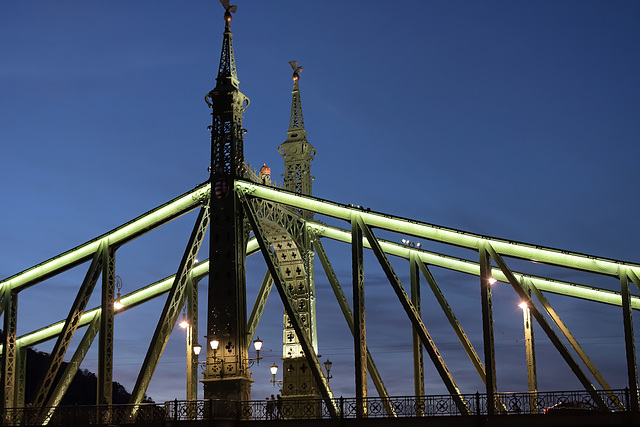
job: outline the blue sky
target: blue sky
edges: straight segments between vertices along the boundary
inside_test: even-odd
[[[636,262],[640,259],[640,230],[636,225],[640,110],[640,4],[631,1],[429,2],[413,0],[397,6],[385,1],[325,2],[241,2],[231,25],[241,90],[252,100],[244,120],[246,161],[257,167],[267,163],[277,181],[283,164],[276,148],[286,137],[291,100],[290,59],[304,66],[300,83],[307,136],[318,152],[313,164],[314,195],[330,200],[367,206],[378,211],[491,236]],[[0,16],[0,117],[2,209],[0,276],[7,277],[88,240],[206,181],[210,155],[209,111],[202,97],[214,86],[223,31],[222,7],[214,0],[179,4],[167,1],[99,2],[4,2]],[[372,258],[366,258],[369,341],[391,394],[410,394],[408,326]],[[117,268],[126,292],[175,272],[195,217],[184,217],[118,251]],[[613,387],[625,387],[620,310],[557,299],[557,304]],[[498,387],[512,392],[527,389],[519,315],[515,293],[506,289],[493,296],[503,309],[497,315]],[[117,316],[115,379],[131,389],[163,302]],[[346,380],[332,380],[336,395],[352,396],[352,346],[320,270],[318,284],[320,328],[320,352],[334,361],[334,372]],[[20,294],[19,328],[23,332],[65,317],[83,271],[78,269]],[[475,279],[436,271],[437,278],[478,348],[479,291]],[[148,392],[157,401],[184,397],[184,339],[176,330]],[[442,317],[430,311],[424,315],[464,393],[483,389]],[[281,307],[272,299],[259,331],[271,358],[255,370],[255,399],[274,392],[261,371],[279,358]],[[575,380],[566,379],[564,365],[538,333],[540,388],[579,388]],[[348,249],[326,243],[345,288],[349,293],[350,269]],[[262,277],[265,265],[253,260],[248,272],[251,290]],[[577,277],[594,285],[616,290],[616,280]],[[443,391],[431,371],[426,384],[429,394]],[[90,369],[98,357],[90,354],[84,366]]]

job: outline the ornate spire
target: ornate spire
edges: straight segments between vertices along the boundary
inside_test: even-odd
[[[311,160],[313,159],[316,153],[316,149],[308,142],[303,118],[299,87],[300,73],[304,67],[298,66],[297,60],[289,62],[293,70],[293,80],[292,103],[289,127],[286,141],[279,146],[278,151],[285,160],[284,186],[287,190],[306,195],[311,195],[312,182],[313,178],[310,173]],[[304,212],[304,216],[311,216],[311,214]]]
[[[219,0],[225,8],[225,29],[219,67],[215,88],[205,95],[205,101],[212,110],[213,121],[211,126],[212,146],[211,177],[212,184],[221,178],[232,179],[242,176],[244,164],[243,143],[243,135],[245,131],[242,126],[242,116],[249,104],[249,100],[239,89],[239,82],[237,76],[230,25],[232,18],[231,12],[236,13],[237,7],[229,5],[229,0]],[[232,182],[227,182],[227,186],[231,186]]]
[[[299,74],[303,69],[303,67],[297,65],[297,61],[290,61],[289,63],[294,71],[292,78],[294,82],[291,111],[289,128],[289,132],[296,131],[300,131],[305,132],[304,126],[304,122],[300,97],[299,84],[300,75]]]
[[[221,86],[226,84],[230,84],[237,88],[240,85],[238,80],[233,49],[232,36],[230,29],[230,23],[232,19],[231,13],[235,13],[237,10],[237,6],[233,5],[229,5],[229,0],[220,0],[225,9],[225,13],[224,17],[225,21],[225,30],[223,34],[223,43],[217,79],[217,86]]]

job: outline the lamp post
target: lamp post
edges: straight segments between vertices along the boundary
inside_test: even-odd
[[[526,302],[522,301],[518,306],[522,309],[525,337],[525,344],[528,384],[531,413],[537,413],[537,378],[534,347],[533,330],[531,311]]]
[[[327,381],[328,381],[333,378],[330,374],[330,372],[332,365],[332,363],[328,358],[324,363],[325,368],[327,372],[327,376],[326,377]]]

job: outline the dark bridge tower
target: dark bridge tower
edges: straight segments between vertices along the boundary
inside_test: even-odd
[[[299,67],[296,60],[289,62],[293,69],[293,87],[290,120],[286,141],[279,146],[278,151],[284,159],[285,171],[283,175],[285,189],[303,195],[312,195],[312,178],[310,173],[311,163],[316,153],[315,148],[308,142],[303,117],[299,86],[300,73],[303,67]],[[283,326],[283,386],[282,395],[285,399],[289,398],[294,399],[311,397],[316,398],[320,397],[319,390],[313,379],[302,350],[302,346],[288,317],[285,312]],[[306,320],[304,329],[309,335],[316,354],[318,353],[317,338],[317,329],[315,301],[314,264],[314,253],[312,249],[311,237],[305,232],[304,236],[299,236],[297,243],[304,265],[304,275],[306,280],[297,281],[292,292],[302,319]],[[305,219],[313,218],[313,212],[299,211],[300,215]]]
[[[205,399],[215,398],[237,400],[250,400],[250,376],[247,365],[248,353],[247,333],[245,259],[247,236],[244,226],[244,215],[234,189],[234,181],[242,176],[244,168],[243,139],[244,130],[242,126],[243,113],[250,101],[239,89],[230,28],[231,12],[236,12],[236,6],[229,6],[227,1],[221,1],[225,7],[225,27],[221,57],[215,88],[204,97],[212,111],[211,142],[210,253],[206,370],[203,381]],[[213,349],[210,343],[215,340],[219,343],[217,350]]]

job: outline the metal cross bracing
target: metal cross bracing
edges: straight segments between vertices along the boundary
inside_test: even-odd
[[[599,389],[608,390],[609,386],[544,295],[555,294],[620,307],[629,325],[632,310],[640,308],[640,298],[630,294],[630,281],[639,286],[640,265],[497,239],[445,228],[305,196],[239,179],[235,185],[242,207],[247,211],[255,236],[247,241],[246,255],[268,252],[269,276],[282,276],[279,261],[269,243],[275,232],[298,233],[303,229],[311,237],[314,250],[333,290],[349,329],[365,331],[362,318],[354,315],[322,241],[333,240],[351,244],[354,236],[366,250],[370,248],[379,260],[421,343],[452,396],[473,391],[459,389],[447,365],[412,299],[388,262],[389,256],[407,260],[407,270],[412,270],[414,292],[421,287],[417,282],[424,278],[444,312],[471,361],[470,367],[486,382],[485,366],[494,365],[495,348],[484,348],[484,364],[468,338],[441,290],[446,284],[437,282],[430,270],[437,267],[478,277],[479,284],[492,278],[512,286],[519,298],[526,302],[538,327],[544,332],[596,404],[606,405],[587,376],[585,370],[595,378]],[[2,281],[3,296],[2,303],[5,324],[16,318],[18,293],[76,265],[83,260],[93,259],[86,282],[91,283],[102,269],[95,266],[106,256],[105,241],[117,248],[146,231],[153,230],[179,215],[195,209],[204,209],[211,186],[207,183],[100,237]],[[174,325],[186,297],[186,283],[196,283],[208,275],[208,260],[189,266],[189,260],[195,256],[197,243],[190,242],[185,253],[185,258],[177,275],[163,279],[123,296],[122,301],[128,309],[165,294],[170,294],[158,324],[158,331],[152,340],[135,389],[138,402],[159,359],[166,336],[166,325]],[[83,340],[76,350],[69,368],[76,369],[99,328],[102,306],[84,310],[75,303],[70,318],[15,338],[13,345],[3,345],[4,407],[15,406],[20,401],[18,380],[22,375],[17,355],[23,349],[57,337],[60,347],[68,343],[67,331],[73,328],[87,327]],[[510,269],[504,258],[517,258],[619,278],[622,292],[556,280]],[[375,229],[466,248],[477,254],[477,260],[465,259],[410,246],[376,237]],[[386,393],[382,377],[373,363],[376,355],[366,348],[366,334],[357,341],[366,351],[357,365],[360,372],[367,369],[379,395]],[[297,318],[295,300],[287,291],[286,279],[280,277],[275,282],[296,331],[305,338],[304,323]],[[311,342],[304,338],[301,342],[307,360],[327,400],[331,395]],[[272,280],[265,280],[257,297],[248,323],[248,337],[255,332]],[[295,216],[290,207],[345,221],[342,228]],[[630,350],[627,355],[630,378],[635,375],[635,355]],[[66,387],[59,384],[47,404],[55,404]],[[203,219],[197,219],[194,237],[203,234]],[[490,318],[493,309],[489,303],[482,311],[481,318]],[[415,377],[416,390],[424,390],[421,378]],[[3,343],[11,342],[10,326],[3,337]],[[359,251],[354,251],[355,272],[360,262]],[[629,330],[625,340],[633,348],[634,338]],[[364,399],[368,390],[365,385],[356,392]],[[504,392],[495,384],[486,393]],[[502,403],[495,401],[495,412],[503,409]],[[465,413],[464,401],[458,400],[459,409]],[[528,350],[535,348],[534,341],[530,338]],[[342,278],[342,283],[348,283],[350,278]]]
[[[38,423],[47,424],[98,334],[98,404],[111,404],[111,383],[114,371],[114,316],[161,296],[167,295],[134,385],[128,418],[135,418],[183,306],[190,324],[187,334],[186,357],[187,399],[197,400],[198,359],[193,351],[198,341],[198,282],[208,277],[206,344],[215,340],[222,348],[205,345],[204,398],[228,401],[250,401],[252,380],[249,368],[249,345],[256,333],[273,285],[283,306],[283,399],[323,399],[309,411],[322,411],[323,404],[332,417],[339,417],[344,408],[338,404],[320,361],[321,347],[331,345],[332,337],[323,338],[318,330],[322,309],[317,307],[316,258],[334,295],[353,343],[355,398],[351,410],[362,418],[370,413],[369,377],[388,417],[398,415],[384,379],[388,378],[367,338],[376,336],[375,328],[368,327],[379,313],[366,313],[372,259],[378,276],[381,272],[405,321],[411,341],[413,363],[406,370],[416,397],[425,395],[432,385],[425,384],[426,370],[435,373],[460,415],[475,413],[465,395],[478,390],[467,390],[455,379],[458,372],[475,371],[485,388],[487,414],[512,412],[500,386],[500,348],[496,347],[494,283],[507,284],[522,303],[526,352],[523,356],[532,411],[539,412],[534,328],[546,335],[548,341],[589,396],[590,403],[602,409],[625,407],[550,302],[550,294],[622,308],[629,408],[638,410],[638,387],[632,312],[640,308],[640,297],[631,294],[631,283],[640,289],[640,265],[473,234],[312,197],[310,163],[317,151],[307,140],[301,106],[299,81],[301,68],[292,60],[294,88],[287,140],[278,148],[285,161],[284,188],[271,187],[269,167],[254,174],[244,162],[243,116],[250,101],[239,89],[230,24],[235,7],[225,2],[225,29],[216,86],[204,97],[212,112],[210,180],[196,188],[101,236],[0,282],[0,309],[2,313],[2,408],[24,406],[26,349],[55,338],[50,364],[40,382],[33,404]],[[133,240],[193,210],[199,212],[175,273],[120,297],[125,309],[113,309],[117,251]],[[89,264],[66,319],[17,336],[19,294],[68,270]],[[472,277],[476,287],[464,291],[480,297],[475,322],[482,325],[480,337],[474,340],[462,326],[461,314],[445,296],[451,284],[433,271],[437,269]],[[439,344],[443,325],[428,322],[422,311],[431,292],[471,364],[452,370]],[[619,282],[620,291],[561,280],[564,275],[539,274],[541,265],[603,277],[613,277]],[[267,271],[254,298],[247,293],[246,257],[260,252]],[[342,242],[350,247],[351,274],[341,278],[334,267],[327,241]],[[195,262],[207,231],[209,236],[209,260]],[[100,306],[86,308],[100,279]],[[406,244],[406,238],[433,243],[433,247]],[[64,372],[59,372],[63,361],[71,349],[75,350]],[[71,340],[81,327],[85,333],[75,347]],[[425,369],[425,352],[434,368]],[[352,293],[345,293],[342,286],[351,283]],[[254,301],[249,316],[247,304]]]

